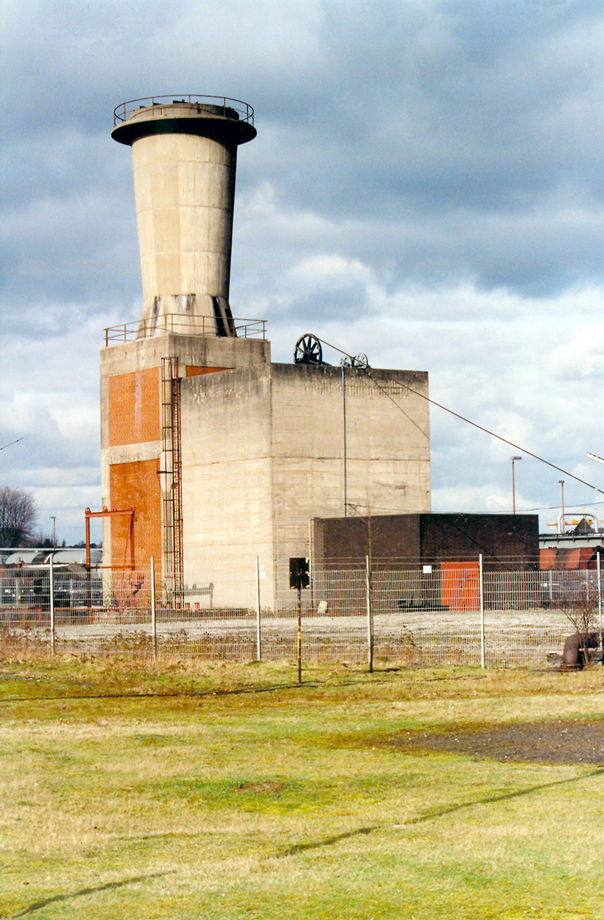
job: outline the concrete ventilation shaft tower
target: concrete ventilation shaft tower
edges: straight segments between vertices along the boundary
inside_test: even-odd
[[[256,137],[251,106],[237,100],[189,95],[181,98],[154,97],[121,104],[114,112],[113,139],[131,147],[143,290],[143,308],[139,322],[106,330],[106,347],[101,355],[101,445],[103,505],[110,509],[135,508],[135,565],[144,567],[152,556],[168,590],[178,596],[183,578],[182,446],[180,418],[180,391],[185,378],[271,361],[269,343],[265,341],[264,322],[234,319],[229,302],[230,270],[237,147]],[[103,539],[106,563],[116,566],[125,565],[133,554],[125,517],[113,516],[105,521]]]
[[[143,306],[140,335],[145,336],[166,328],[227,336],[235,334],[229,302],[229,287],[237,147],[256,137],[251,106],[235,100],[188,96],[180,100],[161,97],[121,104],[115,111],[112,136],[116,141],[131,146],[143,290]]]
[[[344,506],[349,515],[423,513],[430,511],[428,375],[420,371],[384,370],[314,364],[272,364],[264,321],[239,319],[231,313],[229,283],[237,147],[255,138],[252,107],[232,99],[196,96],[151,98],[121,105],[114,112],[113,139],[131,147],[143,287],[143,311],[138,321],[106,330],[101,359],[101,433],[102,503],[108,510],[103,533],[103,562],[111,567],[146,569],[152,556],[162,580],[162,602],[244,609],[255,602],[260,570],[262,606],[274,609],[289,605],[289,558],[309,555],[310,520],[340,517]],[[139,571],[132,584],[144,584]]]

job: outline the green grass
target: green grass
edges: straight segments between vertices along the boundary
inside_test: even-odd
[[[508,724],[515,721],[604,718],[604,674],[601,669],[569,674],[443,668],[366,673],[359,669],[331,668],[306,670],[304,686],[297,688],[294,669],[274,664],[136,666],[118,662],[58,661],[0,664],[0,859],[0,916],[55,920],[155,920],[244,920],[467,920],[532,917],[551,920],[600,917],[604,870],[602,827],[604,776],[597,764],[506,763],[457,753],[403,752],[387,742],[400,731]]]

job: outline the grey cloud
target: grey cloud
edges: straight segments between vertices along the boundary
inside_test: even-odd
[[[298,33],[272,3],[259,3],[255,17],[245,4],[229,3],[220,13],[204,16],[197,4],[173,2],[168,16],[161,1],[143,4],[34,4],[38,16],[29,15],[29,54],[12,53],[34,106],[8,106],[9,127],[20,126],[31,145],[30,155],[15,144],[13,152],[20,162],[8,196],[29,197],[120,194],[94,224],[114,232],[117,220],[132,241],[133,217],[128,153],[110,142],[111,108],[120,100],[174,80],[176,40],[183,40],[180,60],[192,67],[186,77],[206,89],[208,81],[232,83],[256,106],[259,137],[241,156],[239,186],[242,191],[269,179],[285,210],[311,209],[336,221],[357,220],[364,231],[339,243],[397,277],[443,279],[469,275],[486,288],[503,285],[527,292],[559,290],[584,271],[596,276],[601,250],[588,218],[569,239],[560,225],[560,243],[553,239],[547,196],[566,183],[599,216],[603,192],[598,137],[602,127],[602,66],[593,37],[603,30],[603,17],[593,4],[542,6],[517,2],[489,4],[488,16],[483,3],[312,3]],[[210,44],[229,20],[235,55],[208,54]],[[542,224],[526,239],[508,228],[529,215]],[[53,80],[45,83],[49,36],[57,46]],[[448,234],[440,232],[422,233],[430,219],[451,224]],[[503,242],[491,226],[494,217],[509,216]],[[129,296],[139,281],[134,271],[115,295]],[[372,249],[371,226],[382,222],[380,242]],[[65,219],[61,235],[81,237],[81,227],[72,228]],[[104,265],[113,261],[102,241],[97,241]],[[69,272],[57,271],[57,288],[64,277],[69,290]],[[281,41],[277,52],[267,50],[277,36]],[[133,248],[127,246],[125,262],[130,264]],[[125,55],[120,35],[129,35]],[[147,62],[153,60],[152,86]]]
[[[545,28],[552,20],[536,21],[534,15],[526,16],[527,4],[489,5],[489,9],[508,9],[508,40],[492,62],[485,54],[476,66],[471,51],[480,41],[485,48],[501,41],[496,17],[489,15],[481,33],[475,24],[472,47],[454,35],[440,47],[419,43],[409,49],[416,35],[380,32],[380,42],[364,20],[363,49],[356,50],[345,29],[332,29],[338,43],[325,48],[333,73],[323,90],[324,101],[310,108],[304,100],[302,116],[282,139],[278,155],[287,164],[286,144],[303,153],[292,168],[277,174],[277,186],[297,207],[303,202],[342,216],[445,214],[461,210],[479,214],[539,210],[542,197],[562,182],[573,181],[590,198],[601,201],[598,136],[601,130],[601,65],[593,57],[594,42],[587,30],[603,28],[592,7],[590,21],[581,21],[585,50],[579,64],[573,42],[565,55],[551,56],[557,48],[557,31]],[[414,66],[403,55],[393,63],[381,50],[389,39],[391,48],[403,47]],[[457,8],[457,19],[470,22],[478,10],[476,4],[466,3]],[[362,68],[353,69],[359,56],[372,76],[368,85]],[[530,24],[530,40],[524,37]]]

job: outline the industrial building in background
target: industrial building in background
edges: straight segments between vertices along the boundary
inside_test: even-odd
[[[107,330],[101,357],[101,436],[104,564],[146,567],[152,556],[162,577],[166,601],[200,603],[210,594],[215,606],[248,606],[250,579],[262,572],[262,605],[274,608],[289,586],[289,558],[308,556],[312,518],[373,514],[428,513],[431,508],[428,373],[368,368],[364,359],[333,367],[323,363],[319,342],[310,335],[300,337],[293,364],[272,363],[264,321],[235,318],[230,305],[230,271],[237,148],[256,137],[252,107],[236,100],[188,95],[180,99],[156,97],[124,104],[115,109],[113,139],[131,147],[143,290],[141,320]]]

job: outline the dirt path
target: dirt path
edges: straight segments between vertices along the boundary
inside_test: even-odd
[[[509,725],[474,728],[470,726],[437,732],[419,731],[405,731],[385,741],[381,738],[381,743],[404,752],[437,752],[462,753],[481,758],[491,758],[501,761],[526,762],[552,764],[587,763],[604,764],[604,721],[554,721],[531,723],[517,723]]]

